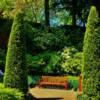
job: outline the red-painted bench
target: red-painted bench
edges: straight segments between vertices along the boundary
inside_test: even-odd
[[[66,90],[68,87],[68,78],[65,76],[42,76],[39,82],[39,87],[48,86],[61,86],[65,88]]]

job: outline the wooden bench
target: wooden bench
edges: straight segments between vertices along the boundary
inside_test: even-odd
[[[48,86],[61,86],[65,88],[66,90],[68,87],[68,80],[67,76],[42,76],[39,82],[39,87]]]

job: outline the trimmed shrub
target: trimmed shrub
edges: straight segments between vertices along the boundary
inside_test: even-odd
[[[5,88],[3,84],[0,84],[0,100],[24,100],[24,94],[18,90],[17,89]]]
[[[23,13],[19,13],[21,12],[17,13],[14,19],[13,26],[12,24],[12,29],[10,35],[8,46],[8,48],[6,60],[5,74],[4,79],[4,83],[5,87],[17,88],[18,89],[26,93],[28,88],[26,87],[28,86],[27,83],[27,74],[26,67],[25,52],[26,51],[25,48],[26,47],[25,42],[25,36],[23,27],[24,25],[23,17]]]
[[[100,66],[100,20],[98,12],[95,6],[92,6],[90,10],[90,12],[88,18],[86,31],[85,35],[84,44],[83,53],[84,51],[84,76],[83,85],[84,83],[83,92],[84,94],[82,96],[83,99],[80,100],[99,100],[100,98],[99,92],[100,90],[100,86],[99,88],[100,84],[99,80],[100,74],[99,68]]]

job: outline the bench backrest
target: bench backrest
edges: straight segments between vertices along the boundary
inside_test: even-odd
[[[39,81],[48,82],[67,82],[68,81],[68,77],[66,76],[42,76],[41,80]]]

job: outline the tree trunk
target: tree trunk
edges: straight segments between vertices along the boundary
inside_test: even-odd
[[[76,26],[76,19],[77,7],[77,0],[73,0],[72,3],[72,25],[75,26]]]
[[[49,0],[45,0],[44,2],[45,12],[45,25],[47,30],[49,31],[50,30],[50,26],[49,13]]]

